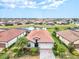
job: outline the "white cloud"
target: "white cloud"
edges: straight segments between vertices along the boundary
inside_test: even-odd
[[[65,0],[44,0],[41,2],[37,3],[37,1],[33,0],[0,0],[0,4],[3,6],[5,6],[11,8],[17,8],[15,7],[22,8],[37,8],[48,9],[52,9],[56,8],[62,4],[63,4]]]

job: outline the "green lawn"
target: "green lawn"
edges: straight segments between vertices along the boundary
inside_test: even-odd
[[[7,26],[0,26],[0,28],[23,28],[36,26],[39,27],[47,27],[45,28],[49,27],[51,27],[45,24],[39,25],[41,24],[27,24],[25,25],[19,25]]]
[[[23,28],[31,26],[31,24],[27,24],[29,25],[20,25],[8,26],[0,26],[0,28]]]
[[[0,54],[0,59],[8,59],[8,54],[6,53],[2,54]]]
[[[23,28],[36,26],[39,27],[52,28],[58,27],[61,31],[62,30],[69,27],[73,28],[71,27],[76,27],[76,25],[74,24],[62,25],[52,25],[40,24],[42,25],[38,24],[28,24],[24,25],[20,25],[8,26],[0,26],[0,28]]]
[[[56,25],[49,27],[48,26],[48,30],[51,34],[54,30],[55,31],[57,30],[54,28],[58,28],[61,32],[61,30],[67,30],[65,29],[70,28],[79,27],[77,25],[73,24],[69,24],[67,25]]]

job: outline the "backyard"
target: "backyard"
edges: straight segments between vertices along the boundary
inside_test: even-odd
[[[77,25],[73,24],[61,25],[52,25],[40,24],[42,25],[38,24],[28,24],[24,25],[19,25],[7,26],[0,26],[0,28],[21,28],[32,27],[36,26],[37,27],[41,27],[50,28],[52,28],[48,30],[52,30],[51,29],[56,27],[62,30],[63,29],[69,28],[70,26],[70,28],[77,27]]]

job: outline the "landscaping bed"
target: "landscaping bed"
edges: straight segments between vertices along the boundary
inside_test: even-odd
[[[0,55],[0,59],[11,59],[15,58],[13,59],[25,56],[29,56],[27,55],[32,56],[38,56],[39,54],[39,49],[37,48],[29,48],[24,46],[26,46],[28,41],[27,41],[25,37],[20,37],[22,38],[19,38],[17,42],[10,47],[9,48],[5,48]]]

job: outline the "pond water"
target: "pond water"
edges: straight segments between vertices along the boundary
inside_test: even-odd
[[[35,29],[38,30],[42,29],[45,30],[47,29],[45,28],[40,28],[28,27],[29,28],[24,28],[31,31]]]
[[[41,30],[41,28],[40,28],[29,27],[27,28],[19,28],[22,29],[31,31],[34,30]],[[44,30],[46,30],[46,28],[42,28]]]

